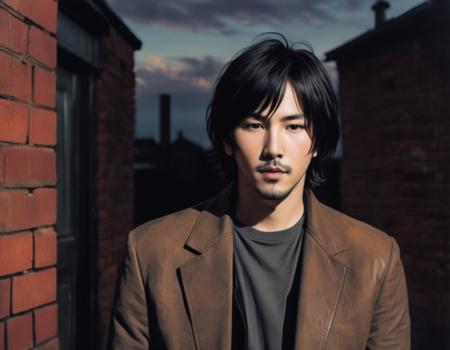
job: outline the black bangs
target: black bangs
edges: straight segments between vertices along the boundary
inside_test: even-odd
[[[262,47],[258,46],[250,48],[243,57],[241,61],[238,57],[235,62],[237,71],[232,82],[235,93],[232,100],[232,108],[238,112],[236,116],[238,119],[254,112],[260,113],[268,108],[267,115],[271,115],[280,104],[284,93],[289,71],[289,63],[286,58],[287,52],[283,52],[283,46],[281,46],[279,41],[272,40],[267,42],[267,47]]]
[[[206,114],[207,130],[215,151],[221,163],[224,176],[230,180],[234,178],[236,169],[234,158],[226,155],[224,149],[224,143],[236,149],[233,134],[234,130],[244,118],[254,113],[262,114],[263,110],[268,118],[276,111],[284,95],[287,83],[291,84],[305,116],[306,127],[312,139],[312,150],[318,153],[311,164],[309,184],[320,183],[321,169],[326,161],[330,158],[336,147],[339,135],[339,126],[337,120],[337,100],[327,73],[324,67],[314,54],[308,45],[306,50],[292,47],[283,35],[276,33],[270,33],[270,37],[262,40],[242,50],[225,66],[216,82],[214,93]]]

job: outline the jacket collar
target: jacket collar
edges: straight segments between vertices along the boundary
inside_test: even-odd
[[[233,231],[232,213],[236,197],[236,190],[233,182],[225,187],[221,192],[211,199],[205,202],[200,203],[196,208],[200,210],[200,213],[194,225],[193,226],[186,242],[186,246],[194,250],[198,253],[202,253],[213,243],[222,236]]]

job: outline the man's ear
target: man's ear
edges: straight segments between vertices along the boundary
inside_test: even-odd
[[[233,155],[233,151],[230,145],[224,142],[224,144],[223,142],[225,152],[227,156],[231,156]]]

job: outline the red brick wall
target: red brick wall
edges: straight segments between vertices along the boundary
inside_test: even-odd
[[[428,35],[416,36],[414,40],[401,43],[391,49],[363,58],[358,58],[352,64],[339,63],[344,156],[342,162],[342,206],[343,210],[392,234],[399,242],[406,271],[411,307],[413,349],[443,349],[449,347],[450,319],[450,272],[449,242],[450,232],[450,117],[449,99],[450,55],[448,31],[439,30]]]
[[[133,226],[134,218],[134,200],[133,196],[134,182],[133,164],[134,160],[134,117],[135,111],[134,96],[135,88],[133,67],[134,63],[134,51],[123,39],[119,34],[112,29],[110,35],[102,40],[102,60],[101,75],[96,85],[97,127],[97,177],[98,241],[97,265],[98,269],[98,293],[100,341],[103,345],[108,329],[115,288],[117,268],[124,252],[126,236]]]
[[[55,150],[56,136],[55,87],[57,2],[53,0],[27,1],[18,0],[0,0],[0,350],[26,349],[31,348],[58,349],[57,327],[56,234],[54,228],[56,221],[56,159]]]

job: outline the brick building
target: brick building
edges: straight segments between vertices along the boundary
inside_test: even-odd
[[[98,349],[104,346],[113,298],[117,267],[124,247],[126,235],[133,225],[133,179],[134,79],[134,51],[140,48],[140,42],[102,0],[71,1],[67,0],[0,0],[0,349],[74,349],[79,348]]]
[[[343,156],[341,166],[341,208],[346,212],[392,234],[399,242],[405,267],[409,292],[412,323],[412,339],[413,349],[450,349],[450,242],[450,108],[448,102],[450,94],[450,17],[449,2],[445,0],[426,1],[395,19],[385,20],[385,11],[389,4],[380,0],[373,8],[376,13],[376,27],[326,54],[327,60],[336,61],[339,74],[340,101],[343,132]]]

